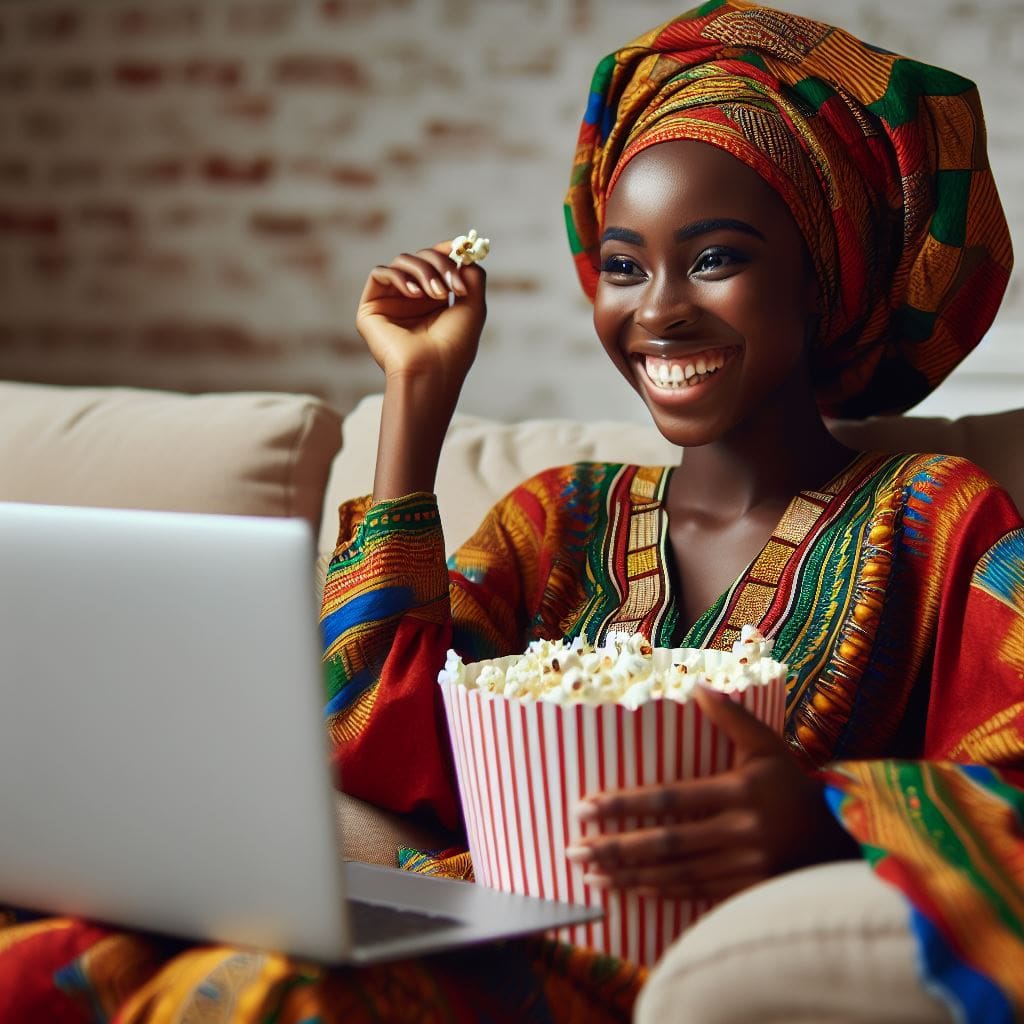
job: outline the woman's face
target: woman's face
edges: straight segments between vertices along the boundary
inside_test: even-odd
[[[814,312],[817,289],[802,237],[784,202],[753,170],[726,152],[703,142],[684,140],[655,144],[640,153],[625,167],[608,201],[600,252],[601,272],[594,305],[594,323],[605,350],[648,406],[661,432],[676,444],[690,446],[712,442],[783,403],[812,401],[805,341]]]

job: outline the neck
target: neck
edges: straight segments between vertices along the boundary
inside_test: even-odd
[[[821,488],[853,458],[853,452],[835,439],[824,424],[813,400],[776,402],[723,437],[706,445],[686,449],[681,471],[673,488],[672,503],[678,508],[700,509],[723,519],[741,516],[760,506],[786,505],[799,490]]]

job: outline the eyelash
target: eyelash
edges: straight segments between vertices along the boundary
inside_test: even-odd
[[[741,258],[738,253],[730,249],[722,247],[714,247],[702,252],[692,267],[698,268],[706,261],[710,259],[718,259],[723,261],[716,266],[708,269],[712,271],[719,269],[723,266],[727,266],[732,263],[740,262]]]
[[[631,276],[639,270],[638,266],[635,261],[626,257],[617,255],[613,255],[602,261],[601,272],[616,276]]]
[[[738,252],[729,248],[719,246],[703,250],[690,269],[690,273],[710,273],[737,263],[746,262],[745,258]],[[606,258],[601,264],[601,272],[616,277],[632,277],[641,272],[637,262],[629,257],[618,255],[613,255]],[[709,259],[717,259],[722,261],[715,266],[700,270],[701,266]]]

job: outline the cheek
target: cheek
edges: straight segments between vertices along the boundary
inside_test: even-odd
[[[620,344],[623,328],[628,321],[629,313],[618,292],[609,293],[607,288],[603,288],[599,285],[594,304],[593,319],[595,330],[604,350],[621,369],[627,364],[620,348]]]

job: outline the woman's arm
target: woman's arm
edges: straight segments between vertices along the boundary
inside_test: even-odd
[[[374,501],[394,499],[419,491],[432,492],[441,448],[464,381],[474,360],[486,314],[484,272],[478,265],[459,267],[447,254],[451,243],[445,242],[412,254],[404,253],[387,265],[374,268],[365,284],[355,323],[386,378],[374,486]]]
[[[450,829],[458,823],[458,807],[437,678],[450,647],[470,660],[516,653],[535,635],[553,635],[580,595],[561,585],[552,599],[548,581],[562,572],[581,579],[585,547],[579,543],[580,523],[565,511],[564,491],[575,470],[570,466],[543,473],[519,486],[492,509],[476,533],[446,565],[435,496],[423,492],[374,504],[368,498],[346,503],[341,509],[342,531],[347,537],[333,555],[325,585],[322,616],[328,696],[327,718],[341,789],[396,811],[429,810]]]

